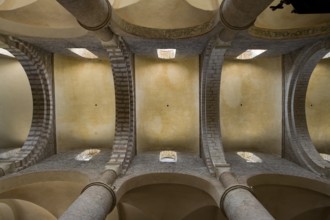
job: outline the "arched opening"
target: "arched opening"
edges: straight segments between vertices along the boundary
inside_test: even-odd
[[[330,193],[329,184],[305,178],[292,176],[272,174],[263,174],[261,175],[253,176],[247,180],[248,185],[253,186],[253,191],[256,197],[274,217],[276,219],[284,220],[288,219],[305,219],[306,216],[311,217],[308,219],[323,219],[317,217],[326,215],[324,213],[330,205]],[[330,213],[327,213],[328,217]]]
[[[221,191],[216,186],[204,179],[194,176],[183,174],[157,173],[152,174],[147,174],[134,177],[127,180],[120,186],[116,194],[118,198],[117,208],[118,212],[110,214],[107,219],[109,220],[124,219],[126,220],[133,219],[197,219],[202,215],[206,214],[203,219],[227,219],[220,213],[219,204]]]
[[[0,161],[2,169],[7,170],[11,163],[10,161],[15,157],[17,152],[20,150],[27,138],[31,126],[33,106],[31,88],[27,75],[19,62],[16,58],[2,55],[0,59],[0,102]]]
[[[25,219],[23,220],[35,219],[56,219],[61,216],[64,211],[70,206],[75,199],[79,196],[82,189],[89,181],[88,177],[78,172],[58,172],[43,172],[27,174],[3,179],[0,182],[1,187],[0,192],[0,220],[3,212],[8,214],[12,213],[16,218],[14,219]],[[41,218],[46,216],[53,216],[53,218]]]
[[[311,140],[316,149],[326,161],[330,162],[330,114],[329,110],[330,106],[330,96],[328,90],[328,86],[330,82],[330,76],[329,72],[330,66],[330,58],[321,59],[314,69],[309,80],[308,85],[306,96],[306,102],[305,106],[307,126]]]
[[[315,81],[308,86],[313,71],[319,62],[329,49],[329,43],[326,41],[321,41],[304,48],[296,53],[290,54],[296,57],[293,59],[289,55],[284,57],[286,73],[284,108],[285,126],[284,138],[285,136],[284,156],[315,173],[325,176],[329,176],[329,163],[321,157],[314,145],[311,136],[313,129],[318,130],[319,125],[315,126],[315,119],[318,120],[323,117],[321,113],[324,105],[319,103],[318,102],[322,96],[318,92],[318,97],[312,97],[311,94],[315,95],[311,88],[315,87]],[[314,109],[319,112],[317,115],[313,114]],[[316,85],[317,89],[323,88],[317,85]],[[317,103],[315,107],[312,102]],[[319,80],[316,84],[320,84]],[[309,92],[309,97],[306,96]],[[323,121],[319,124],[322,125]]]

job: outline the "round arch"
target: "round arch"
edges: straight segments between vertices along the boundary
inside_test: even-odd
[[[318,42],[308,47],[305,47],[292,57],[291,55],[284,56],[285,80],[284,109],[285,127],[284,137],[285,139],[284,153],[284,157],[294,161],[304,167],[320,175],[326,176],[330,176],[330,164],[322,158],[315,148],[311,140],[308,129],[307,124],[305,109],[306,96],[309,80],[315,67],[321,58],[326,54],[330,47],[330,42],[325,41],[321,42]]]
[[[54,148],[50,140],[53,135],[53,103],[52,88],[49,71],[47,67],[46,59],[47,55],[31,45],[13,37],[3,37],[3,41],[10,47],[6,49],[13,54],[22,66],[26,73],[31,89],[33,101],[33,112],[31,125],[28,136],[21,149],[12,160],[11,170],[5,172],[11,172],[20,170],[34,164],[54,152]]]
[[[219,199],[222,192],[222,187],[208,181],[202,178],[188,174],[168,173],[150,173],[132,177],[124,181],[117,190],[118,206],[118,214],[124,216],[129,216],[131,211],[138,210],[141,215],[149,217],[151,219],[162,217],[168,219],[182,219],[190,215],[197,216],[202,213],[205,213],[205,210],[212,210],[212,215],[217,216],[219,209]]]

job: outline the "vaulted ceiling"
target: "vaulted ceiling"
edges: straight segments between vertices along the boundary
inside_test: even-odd
[[[193,0],[170,0],[165,2],[161,0],[111,0],[112,14],[110,25],[115,34],[123,36],[134,53],[151,56],[155,56],[155,49],[160,46],[175,47],[178,52],[178,57],[200,54],[210,37],[216,35],[222,27],[219,21],[219,8],[222,2],[221,0],[207,0],[203,1]],[[51,52],[69,55],[74,55],[66,49],[71,47],[86,47],[104,59],[106,55],[100,40],[92,33],[82,28],[74,17],[56,1],[52,0],[1,0],[0,5],[0,33],[19,37],[44,49]],[[269,49],[263,56],[275,56],[289,52],[311,42],[311,37],[321,38],[330,35],[330,14],[292,14],[292,5],[286,5],[283,9],[274,11],[267,7],[257,18],[253,25],[248,29],[240,32],[229,42],[220,41],[218,45],[230,48],[226,52],[227,57],[235,57],[244,50],[248,48]],[[270,5],[276,5],[280,0],[276,0]]]

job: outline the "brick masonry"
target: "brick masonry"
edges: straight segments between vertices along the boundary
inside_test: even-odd
[[[283,144],[283,157],[292,161],[300,165],[321,176],[330,176],[330,168],[329,163],[322,159],[312,143],[308,130],[305,112],[305,102],[308,84],[311,75],[315,67],[319,61],[326,53],[330,47],[330,42],[319,42],[303,48],[295,52],[283,56],[284,91],[283,106],[284,121]]]
[[[133,56],[127,47],[125,42],[119,37],[117,47],[107,47],[107,51],[110,59],[113,74],[115,91],[116,117],[115,135],[113,148],[111,156],[107,166],[120,166],[122,172],[126,172],[127,169],[131,161],[135,154],[135,144],[136,140],[135,133],[135,85],[133,61]]]
[[[228,165],[225,159],[221,138],[219,103],[220,89],[221,71],[224,58],[225,48],[220,48],[216,47],[216,39],[211,39],[206,48],[202,54],[200,63],[201,67],[200,94],[200,104],[201,148],[201,154],[209,170],[212,174],[216,174],[218,167],[226,167]]]
[[[16,58],[19,61],[26,73],[30,84],[33,100],[33,113],[31,127],[28,136],[21,149],[12,160],[14,164],[14,171],[20,170],[32,165],[45,158],[55,153],[54,113],[52,77],[52,58],[51,54],[45,52],[27,43],[12,37],[6,37],[6,43],[9,47],[8,49]]]

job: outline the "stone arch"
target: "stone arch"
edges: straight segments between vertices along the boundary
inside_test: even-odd
[[[6,49],[13,54],[22,66],[26,73],[30,84],[33,101],[33,111],[31,127],[28,136],[21,149],[12,160],[13,164],[13,171],[17,171],[32,165],[54,153],[53,137],[54,116],[52,86],[50,79],[51,76],[49,71],[50,59],[51,61],[50,55],[33,46],[14,37],[5,37],[5,43],[10,47]]]
[[[114,143],[112,153],[108,166],[119,166],[125,173],[135,153],[135,107],[135,86],[133,62],[133,56],[126,44],[120,37],[117,42],[118,43],[118,47],[106,47],[110,59],[113,75],[115,92],[116,114],[116,122]]]
[[[213,184],[207,180],[197,176],[189,174],[169,173],[150,173],[131,177],[116,183],[123,182],[118,187],[116,194],[119,202],[118,203],[119,213],[124,214],[121,208],[125,208],[122,204],[128,204],[146,215],[151,217],[151,219],[163,217],[167,219],[182,219],[192,213],[198,214],[197,212],[206,207],[212,207],[213,211],[219,209],[220,194],[222,193],[222,188]]]
[[[283,109],[284,115],[284,148],[283,156],[320,175],[329,176],[330,174],[330,164],[323,160],[315,148],[311,140],[308,130],[305,111],[305,103],[308,84],[311,75],[315,67],[319,61],[326,53],[330,46],[330,42],[323,41],[304,48],[292,54],[285,55],[283,58],[283,65],[285,77],[284,100]]]
[[[204,160],[206,165],[211,173],[215,175],[217,167],[229,166],[226,162],[221,138],[219,102],[220,90],[221,70],[226,50],[225,48],[220,48],[216,47],[216,38],[213,38],[208,44],[201,57],[200,66],[201,64],[200,101],[200,117],[201,149],[201,155]]]
[[[174,173],[170,173],[164,172],[166,173],[149,173],[130,177],[126,179],[121,180],[116,193],[118,200],[120,200],[123,195],[129,191],[133,189],[141,187],[150,185],[165,184],[172,184],[183,185],[195,188],[202,191],[211,196],[218,206],[219,204],[220,198],[223,191],[220,184],[216,185],[208,180],[198,176],[192,174]],[[113,185],[117,186],[118,182]]]

